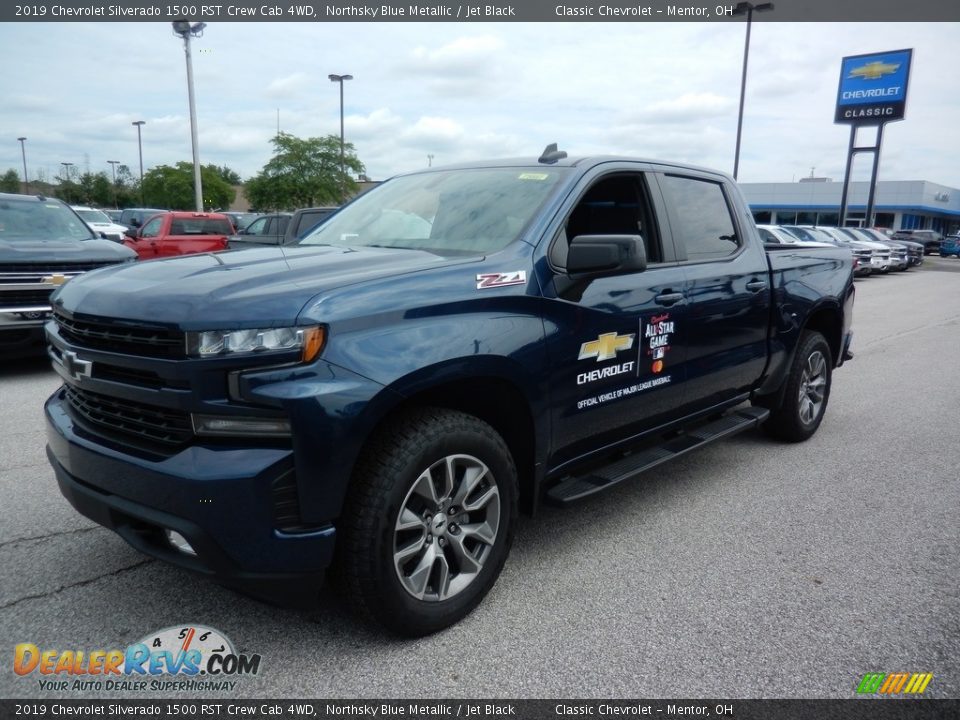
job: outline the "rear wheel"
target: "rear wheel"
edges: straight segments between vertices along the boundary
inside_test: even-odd
[[[516,513],[516,472],[508,447],[496,431],[477,417],[441,408],[410,411],[382,430],[371,444],[357,469],[338,535],[335,577],[350,606],[399,634],[410,636],[426,635],[452,625],[472,611],[494,584],[509,552]]]
[[[825,412],[830,392],[833,362],[829,345],[819,332],[809,331],[802,335],[786,383],[782,401],[778,407],[771,408],[771,414],[764,426],[765,431],[776,438],[793,442],[805,441],[817,431]]]

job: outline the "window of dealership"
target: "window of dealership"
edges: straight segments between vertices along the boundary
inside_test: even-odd
[[[873,225],[893,229],[933,229],[945,234],[960,231],[960,190],[928,181],[879,181],[877,184]],[[800,182],[782,183],[739,183],[757,223],[766,224],[837,225],[843,184],[824,178],[804,178]],[[852,182],[850,186],[846,224],[854,226],[866,225],[865,212],[869,187],[869,182]]]

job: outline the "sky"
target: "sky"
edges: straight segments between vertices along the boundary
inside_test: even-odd
[[[744,23],[226,23],[211,22],[192,46],[201,162],[229,166],[246,179],[256,174],[271,157],[277,127],[300,138],[339,134],[339,93],[329,73],[354,75],[345,85],[345,134],[374,181],[428,166],[473,160],[537,155],[552,141],[572,155],[610,154],[685,162],[732,172],[745,30]],[[928,180],[960,189],[960,84],[959,23],[753,23],[739,176],[740,182],[790,182],[812,174],[842,182],[850,127],[832,123],[842,56],[915,48],[905,120],[886,126],[880,168],[880,180]],[[0,114],[0,174],[11,168],[22,174],[20,137],[25,135],[28,174],[53,179],[69,161],[80,171],[111,172],[107,160],[117,160],[139,173],[135,120],[142,120],[144,168],[192,159],[183,43],[166,23],[0,23],[0,62],[5,69]],[[854,167],[854,179],[869,179],[870,157],[860,156]],[[867,130],[859,144],[873,141]]]

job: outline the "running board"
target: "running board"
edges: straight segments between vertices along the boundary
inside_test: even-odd
[[[770,410],[759,407],[749,407],[737,411],[718,419],[690,430],[657,446],[650,447],[619,459],[611,464],[598,468],[586,475],[578,477],[567,477],[546,491],[546,500],[552,504],[565,505],[602,491],[640,474],[654,467],[718,440],[758,426],[768,418]]]

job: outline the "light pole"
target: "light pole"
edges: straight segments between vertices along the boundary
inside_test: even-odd
[[[25,137],[19,137],[18,140],[21,144],[23,162],[24,174],[24,194],[29,194],[29,183],[27,175],[27,167],[25,155],[25,141],[28,139]]]
[[[115,209],[118,209],[117,196],[116,171],[116,165],[120,162],[115,160],[108,160],[107,162],[111,165],[112,169],[113,179],[113,193],[114,203]]]
[[[139,120],[131,123],[137,127],[138,141],[138,148],[140,168],[140,190],[141,206],[144,206],[144,198],[143,183],[144,171],[143,166],[142,145],[141,128],[145,123],[145,121]]]
[[[434,155],[432,154],[427,154],[428,163],[428,167],[432,167],[432,160],[434,159]]]
[[[733,10],[733,15],[747,15],[747,25],[744,50],[737,130],[733,178],[737,179],[738,175],[744,107],[750,37],[753,13],[774,9],[774,4],[770,2],[755,4],[748,2],[740,2]]]
[[[344,145],[344,82],[353,79],[353,76],[348,74],[341,75],[333,74],[328,74],[329,81],[339,83],[340,105],[340,159],[341,181],[341,203],[345,202],[346,198],[346,179],[345,168]]]
[[[196,211],[202,212],[204,208],[202,190],[199,156],[197,126],[191,51],[190,44],[191,37],[201,37],[207,23],[199,22],[192,25],[184,20],[172,22],[174,34],[183,39],[187,70],[188,96],[190,116],[192,152],[193,156],[195,196]]]
[[[64,169],[64,173],[66,177],[66,190],[68,197],[63,199],[69,203],[73,203],[72,188],[70,174],[70,168],[75,164],[71,162],[60,162]]]

